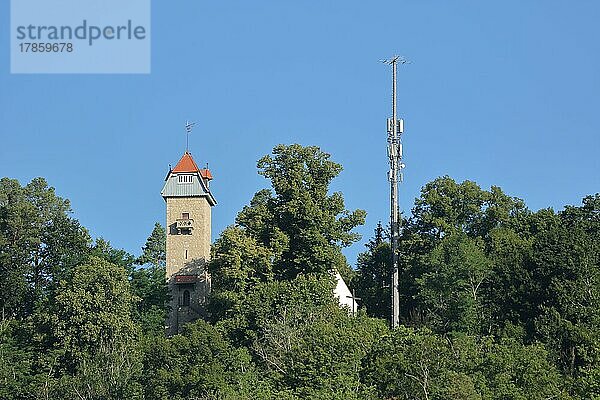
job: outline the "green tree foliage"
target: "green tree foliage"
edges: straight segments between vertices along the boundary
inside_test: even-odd
[[[22,338],[23,332],[21,321],[15,320],[2,320],[0,323],[0,398],[9,400],[12,399],[34,399],[37,386],[41,385],[43,379],[36,370],[36,356],[34,347]]]
[[[459,331],[474,334],[479,333],[481,329],[487,327],[487,319],[485,313],[485,299],[482,292],[490,277],[492,266],[483,249],[483,243],[479,240],[472,239],[462,233],[453,233],[445,236],[430,254],[427,271],[420,277],[416,279],[418,290],[418,298],[422,305],[427,324],[438,332]]]
[[[426,185],[416,202],[412,217],[404,221],[400,243],[401,273],[400,287],[402,320],[407,325],[427,327],[440,335],[458,331],[476,335],[493,335],[498,338],[511,338],[526,345],[542,342],[561,372],[567,374],[574,393],[579,386],[590,388],[589,382],[599,364],[600,322],[599,316],[600,286],[599,244],[600,230],[599,214],[600,204],[599,195],[585,197],[582,206],[568,206],[558,214],[548,208],[535,212],[529,211],[521,200],[509,197],[496,187],[486,192],[472,182],[457,183],[446,176]],[[368,274],[358,274],[355,286],[360,287],[369,285]],[[365,262],[373,259],[373,251],[360,258],[359,269],[364,269]],[[361,293],[370,303],[369,292]],[[383,302],[388,298],[386,294],[378,297]]]
[[[166,267],[166,232],[164,227],[160,223],[156,222],[152,232],[142,249],[142,255],[137,259],[137,263],[140,265],[148,264],[153,267],[157,268]]]
[[[137,258],[122,249],[113,248],[109,242],[102,238],[96,239],[89,252],[90,256],[95,256],[125,269],[129,279],[132,294],[135,299],[132,307],[134,320],[139,323],[144,332],[160,335],[164,334],[164,322],[169,298],[168,289],[165,279],[165,257],[166,249],[165,245],[166,235],[164,228],[157,223],[142,250],[142,255]]]
[[[351,271],[340,249],[356,241],[360,237],[351,230],[364,222],[365,212],[361,210],[351,211],[345,210],[342,193],[329,194],[329,185],[342,169],[340,165],[330,160],[330,156],[316,147],[303,147],[297,144],[288,146],[280,145],[273,148],[273,154],[261,158],[258,163],[259,173],[270,180],[273,190],[262,190],[256,193],[250,203],[238,214],[235,225],[225,230],[214,246],[212,252],[213,257],[209,267],[214,281],[211,308],[215,320],[235,312],[246,295],[247,291],[261,282],[268,282],[274,279],[292,280],[301,274],[314,274],[327,277],[335,270],[348,277]]]
[[[549,344],[559,358],[563,369],[574,376],[581,367],[586,370],[600,364],[600,240],[600,195],[585,198],[582,207],[568,207],[559,214],[560,223],[537,235],[533,243],[533,262],[535,266],[536,278],[541,284],[537,294],[540,299],[540,313],[537,317],[536,324],[537,337]]]
[[[387,234],[381,224],[382,223],[378,223],[374,236],[366,245],[368,250],[358,255],[357,266],[357,273],[351,283],[356,292],[356,296],[361,298],[361,307],[371,316],[389,320],[391,307],[391,292],[390,288],[392,263],[391,260],[391,250]]]
[[[260,159],[258,163],[259,173],[270,180],[274,191],[274,196],[267,199],[266,204],[274,219],[274,224],[287,236],[288,240],[279,260],[275,261],[274,268],[276,275],[290,279],[301,273],[328,273],[333,270],[342,271],[346,265],[340,247],[349,245],[360,238],[358,234],[350,232],[353,228],[364,223],[366,213],[361,210],[350,212],[345,209],[342,194],[338,192],[328,195],[330,181],[341,172],[342,168],[339,164],[329,160],[330,156],[316,147],[303,147],[299,145],[278,145],[273,150],[273,156],[268,155]]]
[[[142,249],[142,255],[136,259],[136,264],[143,266],[137,269],[132,269],[130,273],[130,281],[132,293],[139,299],[135,308],[134,317],[141,325],[144,332],[160,335],[164,334],[164,320],[168,311],[168,302],[170,298],[166,281],[166,232],[160,223],[155,223],[153,230]]]
[[[473,182],[458,183],[446,176],[425,185],[415,203],[411,217],[403,221],[399,249],[401,274],[400,278],[401,320],[408,325],[420,326],[425,325],[439,332],[467,328],[470,332],[481,331],[489,332],[494,324],[488,311],[485,316],[483,311],[490,308],[485,294],[492,285],[493,261],[490,257],[490,244],[495,231],[513,225],[515,220],[531,215],[521,200],[507,196],[497,187],[492,187],[490,191],[483,190]],[[373,282],[374,278],[383,282],[386,271],[385,254],[390,247],[375,240],[367,252],[359,259],[359,271],[364,270],[368,273],[360,273],[354,283],[368,304],[388,304],[388,295],[382,284]],[[384,311],[374,315],[385,316]],[[383,272],[375,272],[376,267]],[[375,305],[374,309],[383,308]]]
[[[51,315],[52,334],[59,347],[65,349],[65,358],[71,364],[77,364],[84,354],[93,354],[102,347],[118,346],[121,342],[125,346],[136,339],[136,328],[131,317],[131,306],[134,300],[129,288],[129,283],[124,269],[99,258],[92,257],[88,263],[76,267],[73,271],[70,279],[61,282],[60,291],[56,297],[52,317]]]
[[[493,186],[489,192],[483,190],[475,183],[471,181],[465,181],[459,184],[449,177],[444,176],[425,185],[421,191],[421,196],[415,200],[415,205],[413,209],[413,216],[408,223],[408,229],[430,237],[430,239],[440,239],[445,235],[457,232],[462,232],[475,237],[486,237],[491,230],[508,222],[510,218],[527,212],[525,205],[522,200],[510,197],[503,193],[499,187]]]
[[[338,308],[325,319],[326,313],[319,320],[300,325],[292,337],[296,339],[289,353],[284,353],[284,357],[287,375],[276,381],[288,388],[293,388],[299,398],[359,399],[364,398],[369,392],[361,383],[359,374],[361,369],[361,363],[367,352],[382,334],[387,333],[387,327],[384,321],[369,318],[362,314],[356,318],[349,317],[345,311]],[[275,329],[282,326],[276,323]]]
[[[211,297],[211,309],[215,320],[233,317],[239,312],[240,306],[247,293],[259,283],[272,281],[273,277],[272,270],[272,251],[260,243],[253,237],[247,234],[243,228],[236,226],[230,226],[224,230],[212,247],[213,257],[209,269],[212,274],[212,284],[214,288]]]
[[[135,257],[122,249],[113,248],[110,242],[100,237],[95,240],[89,252],[89,256],[93,256],[105,260],[105,261],[122,268],[129,274],[134,270]]]
[[[5,399],[70,398],[109,399],[136,398],[140,392],[139,378],[141,371],[137,346],[138,330],[131,317],[133,298],[129,290],[129,284],[125,269],[91,255],[86,262],[73,268],[57,285],[54,296],[37,308],[33,315],[24,320],[3,321],[0,337],[0,380],[5,378],[9,382],[7,394],[0,392]]]
[[[446,175],[429,183],[422,188],[420,197],[416,199],[411,218],[404,221],[400,242],[401,277],[400,282],[402,319],[405,323],[418,325],[429,318],[426,312],[427,307],[422,304],[420,300],[418,281],[431,270],[431,254],[447,235],[464,235],[475,240],[483,241],[487,255],[491,234],[497,229],[511,225],[513,221],[529,214],[522,200],[508,196],[499,188],[494,186],[488,191],[482,190],[476,183],[469,181],[458,183]],[[480,290],[486,291],[486,284]]]
[[[144,390],[146,399],[176,400],[181,399],[245,399],[266,398],[261,395],[269,392],[262,387],[264,383],[260,382],[251,363],[250,357],[246,350],[233,348],[218,332],[215,328],[203,321],[186,325],[182,333],[169,339],[156,338],[149,344],[144,356],[144,369],[146,373]]]
[[[136,375],[139,371],[139,361],[135,344],[138,339],[138,330],[131,317],[132,304],[134,300],[130,290],[126,272],[123,268],[96,257],[91,257],[87,263],[74,268],[68,280],[62,281],[50,316],[51,336],[55,347],[62,351],[61,364],[69,374],[60,383],[57,389],[58,393],[86,393],[87,398],[133,398],[139,391]]]
[[[90,239],[86,230],[80,226],[79,222],[69,216],[70,210],[69,202],[57,196],[53,188],[49,187],[44,179],[36,178],[23,188],[18,181],[2,177],[0,181],[0,309],[2,318],[21,318],[31,315],[35,307],[49,295],[56,287],[57,282],[67,274],[70,268],[83,260],[86,255]]]
[[[286,323],[283,325],[308,323],[338,309],[338,303],[333,294],[334,285],[333,279],[320,277],[312,275],[301,275],[293,280],[276,280],[259,284],[250,290],[237,310],[229,318],[221,319],[218,324],[236,344],[251,347],[264,333],[265,327],[281,319]]]
[[[187,325],[181,334],[165,339],[162,326],[167,296],[165,280],[165,230],[156,224],[138,259],[101,238],[92,242],[85,229],[69,216],[69,205],[39,178],[24,187],[10,178],[0,180],[0,298],[3,314],[0,323],[0,399],[289,399],[600,399],[600,195],[587,196],[581,206],[568,206],[558,213],[548,209],[532,212],[518,199],[505,195],[497,186],[485,191],[472,182],[457,183],[445,176],[425,185],[410,217],[404,220],[400,244],[402,321],[405,325],[390,332],[385,320],[389,314],[390,250],[384,228],[379,225],[351,280],[364,308],[354,317],[333,297],[333,270],[352,276],[340,249],[357,239],[351,230],[364,219],[364,211],[347,212],[340,193],[329,194],[329,184],[342,168],[316,147],[278,146],[259,162],[259,172],[271,181],[272,189],[259,191],[214,244],[209,269],[212,274],[211,323],[200,321]]]
[[[581,369],[579,377],[575,383],[575,390],[576,398],[596,400],[600,400],[600,367],[596,365],[596,366],[589,368]]]
[[[486,337],[479,339],[463,335],[452,337],[444,337],[427,330],[416,330],[401,327],[385,337],[373,347],[364,362],[363,377],[364,383],[373,385],[376,389],[379,398],[390,399],[437,399],[442,400],[457,399],[517,399],[521,400],[557,398],[566,399],[570,398],[563,389],[558,370],[548,361],[547,354],[542,345],[524,346],[512,340],[498,342]]]
[[[250,293],[233,318],[220,321],[217,325],[236,344],[248,348],[258,368],[269,380],[277,391],[286,391],[300,398],[357,398],[363,389],[358,378],[361,360],[370,346],[387,328],[383,321],[371,319],[363,315],[357,318],[350,317],[347,310],[340,309],[338,302],[333,296],[333,282],[314,275],[301,275],[293,280],[277,280],[257,285]]]
[[[349,317],[347,310],[342,310],[333,295],[334,284],[332,272],[336,270],[349,277],[348,268],[340,249],[359,238],[351,230],[364,221],[364,211],[346,211],[341,193],[329,194],[329,183],[341,170],[341,166],[329,160],[329,156],[317,148],[292,145],[275,147],[272,156],[265,156],[258,163],[260,173],[271,181],[273,190],[262,190],[256,193],[251,202],[238,215],[235,226],[227,228],[215,243],[210,268],[213,278],[213,293],[211,297],[212,316],[217,325],[234,344],[248,348],[256,367],[270,380],[277,395],[304,398],[357,398],[363,389],[358,378],[360,361],[371,343],[385,327],[383,323],[363,316],[358,319]]]

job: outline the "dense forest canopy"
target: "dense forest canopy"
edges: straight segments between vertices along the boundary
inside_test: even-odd
[[[188,324],[180,335],[164,337],[164,322],[169,296],[165,282],[165,229],[157,222],[138,257],[112,247],[106,239],[93,239],[72,215],[68,200],[60,198],[41,177],[24,186],[9,177],[0,181],[0,399],[519,399],[600,399],[600,194],[586,196],[579,206],[531,211],[521,199],[509,196],[496,186],[486,191],[470,180],[460,183],[444,176],[424,185],[401,232],[401,327],[389,330],[391,256],[386,226],[379,224],[353,270],[340,250],[359,239],[352,229],[364,222],[366,211],[345,209],[342,193],[331,193],[328,186],[343,168],[317,147],[279,146],[258,162],[259,173],[269,180],[272,188],[258,191],[213,245],[209,267],[214,284],[209,303],[210,319]],[[332,271],[339,271],[361,299],[359,313],[354,317],[334,299]]]

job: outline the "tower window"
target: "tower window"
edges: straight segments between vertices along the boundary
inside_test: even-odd
[[[185,183],[192,183],[193,181],[193,175],[178,175],[178,183],[182,184]]]
[[[182,219],[186,219],[185,220],[189,219],[190,214],[186,212],[182,213]]]
[[[185,306],[189,306],[190,304],[190,294],[189,290],[185,290],[183,293],[182,300],[182,305]]]
[[[185,259],[188,259],[188,251],[186,248],[185,253]]]

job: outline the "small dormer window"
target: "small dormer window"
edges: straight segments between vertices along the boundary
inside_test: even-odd
[[[188,183],[192,183],[193,179],[193,175],[185,174],[187,175],[178,175],[178,183],[183,184]]]

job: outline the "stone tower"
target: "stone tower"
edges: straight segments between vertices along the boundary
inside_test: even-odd
[[[166,203],[166,277],[171,297],[171,310],[166,322],[166,329],[168,336],[179,332],[183,324],[205,316],[205,300],[210,291],[211,281],[206,265],[210,256],[211,234],[211,209],[216,202],[208,186],[213,177],[208,169],[199,169],[191,154],[186,151],[175,167],[167,175],[161,194]]]

